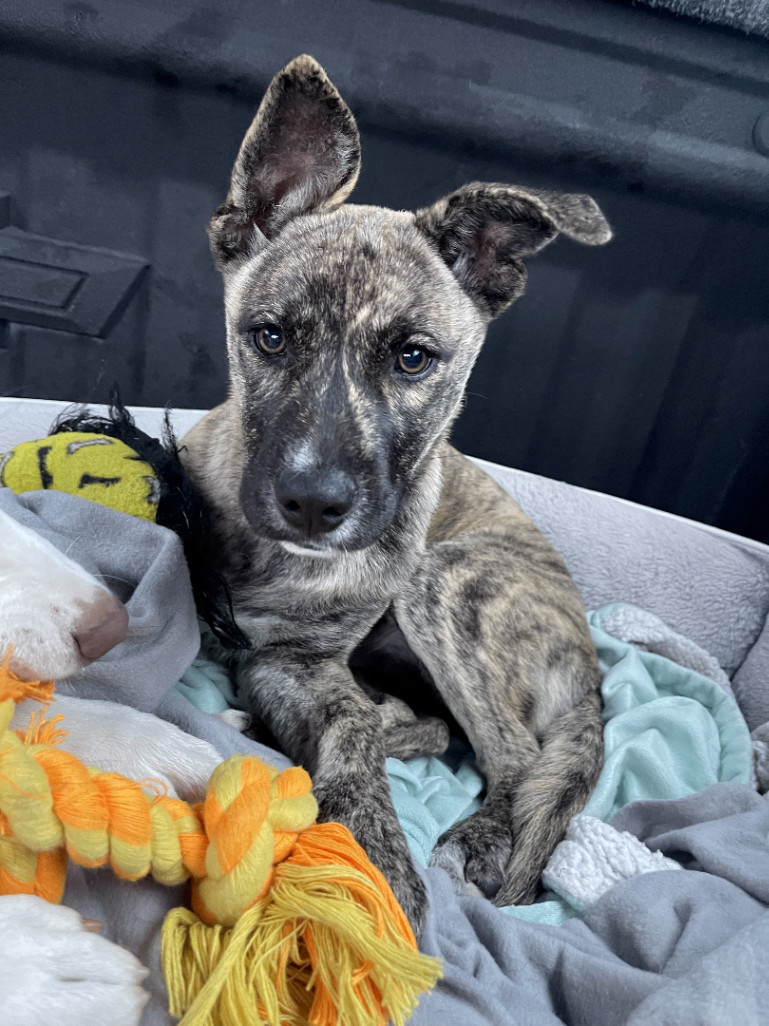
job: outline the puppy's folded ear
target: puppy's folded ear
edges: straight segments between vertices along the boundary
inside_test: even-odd
[[[354,186],[360,170],[360,144],[358,130],[352,114],[318,63],[311,57],[304,55],[293,60],[273,78],[242,144],[233,168],[230,191],[224,204],[217,209],[209,224],[208,233],[215,262],[221,270],[253,252],[280,231],[290,219],[301,214],[327,211],[342,203]]]
[[[537,252],[561,232],[574,240],[591,245],[600,245],[610,240],[612,233],[597,204],[588,195],[560,194],[495,184],[471,183],[415,214],[416,225],[431,239],[463,288],[490,319],[497,316],[523,292],[526,280],[526,271],[521,259]]]

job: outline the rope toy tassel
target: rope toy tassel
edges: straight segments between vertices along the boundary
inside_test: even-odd
[[[370,1026],[402,1026],[415,1009],[419,994],[433,986],[442,974],[440,961],[419,954],[409,923],[381,873],[372,865],[349,831],[339,824],[320,824],[304,829],[288,859],[275,866],[270,892],[241,916],[234,927],[206,926],[191,911],[178,909],[168,915],[162,933],[161,962],[168,990],[170,1013],[182,1018],[180,1026]]]
[[[54,690],[54,684],[50,681],[26,681],[18,677],[11,668],[10,664],[14,649],[13,645],[9,646],[3,657],[3,661],[0,665],[0,700],[4,701],[9,700],[13,703],[19,703],[29,699],[39,702],[42,706],[47,706],[53,700]]]

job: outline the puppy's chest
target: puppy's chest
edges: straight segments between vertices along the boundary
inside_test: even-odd
[[[309,651],[325,652],[350,651],[368,631],[392,600],[401,582],[402,573],[378,571],[357,554],[349,554],[327,561],[286,554],[276,547],[272,551],[256,550],[249,559],[227,575],[232,596],[235,618],[255,649],[283,644]]]

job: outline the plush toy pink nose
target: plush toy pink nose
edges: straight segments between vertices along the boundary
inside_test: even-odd
[[[122,641],[126,636],[129,617],[125,606],[110,595],[105,601],[100,601],[91,609],[86,617],[73,633],[73,637],[83,659],[87,662],[91,662],[101,657]]]

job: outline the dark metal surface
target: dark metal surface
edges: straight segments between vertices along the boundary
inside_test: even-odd
[[[146,263],[135,256],[69,243],[19,230],[11,226],[0,230],[0,319],[72,332],[104,339],[130,301]]]
[[[603,0],[417,0],[287,0],[273,4],[164,2],[151,6],[115,0],[7,0],[0,11],[0,72],[2,76],[0,190],[14,194],[14,224],[33,234],[140,255],[152,265],[105,343],[67,333],[12,323],[0,337],[0,392],[102,400],[117,379],[128,402],[208,406],[226,390],[220,284],[210,262],[203,227],[225,192],[232,160],[268,78],[288,58],[307,50],[321,60],[355,111],[362,127],[364,168],[356,200],[415,208],[472,178],[592,192],[616,229],[615,242],[596,252],[560,240],[531,262],[529,293],[493,327],[454,438],[468,452],[626,497],[763,538],[769,531],[764,499],[769,431],[769,165],[755,128],[769,112],[769,42]]]

